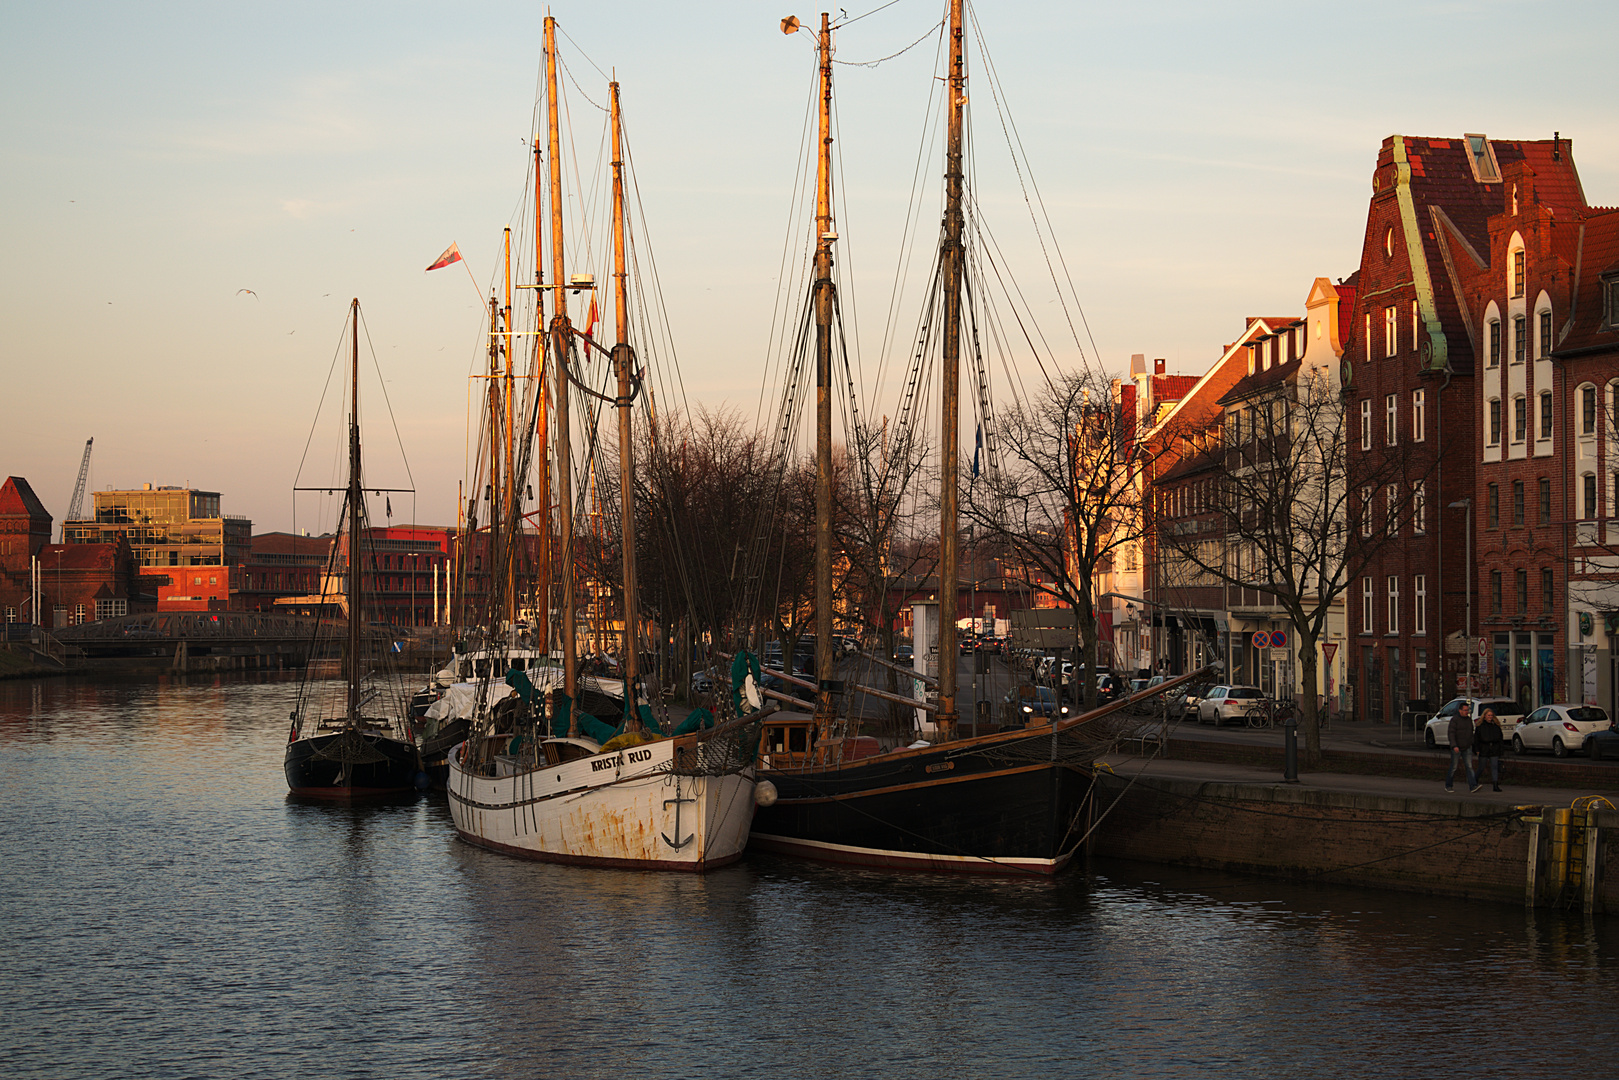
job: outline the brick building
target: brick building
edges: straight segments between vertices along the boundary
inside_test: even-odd
[[[250,545],[251,521],[243,517],[221,514],[219,492],[147,484],[143,489],[94,491],[94,517],[64,524],[64,541],[69,544],[106,544],[123,538],[131,549],[150,590],[156,592],[159,610],[226,610],[236,606],[231,598]]]
[[[127,542],[119,537],[108,543],[69,545],[49,543],[53,519],[24,478],[10,476],[0,488],[0,610],[7,625],[27,624],[55,628],[151,610],[156,597],[141,594],[135,558]]]
[[[1562,250],[1572,246],[1551,227],[1553,221],[1577,221],[1586,209],[1565,141],[1516,142],[1469,135],[1458,138],[1389,137],[1379,150],[1363,241],[1358,294],[1346,357],[1351,483],[1375,473],[1380,482],[1357,485],[1355,507],[1360,535],[1378,551],[1351,594],[1352,677],[1362,718],[1395,720],[1412,699],[1437,704],[1470,684],[1537,704],[1562,697],[1556,672],[1563,634],[1552,603],[1524,613],[1493,609],[1494,595],[1477,587],[1495,574],[1536,591],[1557,562],[1545,526],[1536,538],[1526,516],[1540,513],[1541,476],[1555,451],[1536,445],[1542,393],[1550,390],[1551,364],[1531,339],[1555,306],[1549,301]],[[1506,672],[1491,657],[1479,673],[1480,630],[1490,653],[1497,634],[1507,635]],[[1537,269],[1529,272],[1524,235],[1517,227],[1532,217]],[[1501,528],[1501,492],[1515,509],[1524,525]],[[1510,230],[1499,217],[1505,208],[1517,222]],[[1530,176],[1540,177],[1533,198],[1525,186]]]

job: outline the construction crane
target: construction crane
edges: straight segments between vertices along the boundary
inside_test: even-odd
[[[65,528],[67,522],[78,520],[82,514],[83,503],[93,443],[93,436],[86,443],[75,487],[63,525],[62,543],[66,542]]]

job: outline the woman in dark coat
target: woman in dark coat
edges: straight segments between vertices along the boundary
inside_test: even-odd
[[[1505,744],[1503,733],[1493,709],[1485,708],[1475,731],[1474,740],[1476,751],[1480,758],[1479,777],[1481,783],[1486,762],[1488,765],[1493,791],[1501,791],[1499,783],[1500,762]]]

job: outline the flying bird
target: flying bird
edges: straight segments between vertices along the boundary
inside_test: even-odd
[[[244,293],[251,295],[257,300],[257,295],[255,291],[247,288],[238,289],[237,295]]]

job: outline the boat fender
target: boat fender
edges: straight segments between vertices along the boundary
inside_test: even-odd
[[[765,780],[756,784],[754,791],[754,799],[757,806],[766,808],[774,805],[778,798],[778,791],[776,787],[771,781]]]

